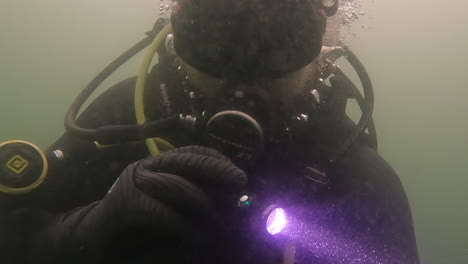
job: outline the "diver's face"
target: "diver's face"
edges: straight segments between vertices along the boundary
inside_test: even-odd
[[[186,64],[187,74],[196,92],[204,95],[204,97],[214,102],[218,99],[225,95],[225,90],[235,91],[245,96],[255,96],[260,98],[269,106],[269,111],[278,113],[289,116],[298,113],[299,109],[297,109],[294,102],[296,98],[314,87],[318,79],[318,74],[317,65],[315,60],[304,67],[294,72],[285,75],[279,78],[265,78],[256,80],[249,83],[223,80],[201,72]]]

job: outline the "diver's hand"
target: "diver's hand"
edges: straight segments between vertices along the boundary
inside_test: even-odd
[[[173,237],[185,234],[202,225],[216,226],[215,208],[227,203],[233,203],[242,188],[247,182],[246,174],[221,154],[213,150],[197,146],[190,146],[177,149],[131,164],[125,169],[104,198],[85,207],[79,208],[59,217],[45,230],[38,235],[35,244],[36,252],[42,256],[50,253],[53,257],[58,251],[62,255],[79,257],[95,255],[105,249],[121,231],[136,229],[156,235],[155,240],[164,237]]]

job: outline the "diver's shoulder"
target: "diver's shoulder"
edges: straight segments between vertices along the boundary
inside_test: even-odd
[[[365,144],[353,144],[350,148],[345,154],[342,159],[344,163],[350,165],[354,164],[367,165],[370,167],[385,169],[393,170],[389,163],[385,160],[383,156],[376,151],[376,150]]]
[[[399,185],[400,181],[399,177],[394,169],[377,151],[366,145],[362,144],[353,144],[350,148],[336,164],[336,172],[340,175],[348,175],[345,177],[352,177],[357,180],[363,180],[370,181],[368,180],[384,183],[388,183],[392,182]]]
[[[82,127],[95,129],[100,126],[109,125],[131,124],[136,122],[134,114],[134,92],[136,81],[136,77],[130,77],[115,84],[106,90],[90,103],[77,120],[77,123]]]
[[[95,101],[109,101],[124,100],[128,100],[133,99],[134,91],[136,83],[136,77],[130,77],[128,78],[120,81],[110,87],[100,95],[97,97]]]

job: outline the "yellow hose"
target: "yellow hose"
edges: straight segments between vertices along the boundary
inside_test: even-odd
[[[153,141],[159,146],[160,146],[161,149],[166,150],[170,150],[175,148],[174,146],[165,140],[161,138],[153,138]]]
[[[164,42],[167,35],[172,31],[171,25],[170,23],[161,30],[150,45],[148,49],[147,53],[140,67],[137,78],[135,91],[135,95],[134,99],[136,119],[138,124],[144,124],[146,121],[146,117],[144,111],[144,91],[146,83],[149,68],[156,52],[158,47]],[[145,142],[150,153],[150,154],[154,156],[160,153],[157,143],[166,146],[173,146],[165,140],[158,138],[154,139],[149,137]]]

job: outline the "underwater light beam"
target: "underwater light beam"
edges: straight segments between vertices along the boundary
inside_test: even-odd
[[[389,250],[386,246],[380,247],[368,236],[364,234],[361,236],[352,235],[348,232],[342,232],[344,237],[338,237],[329,230],[320,225],[301,222],[288,216],[288,223],[282,231],[281,234],[301,248],[306,256],[311,256],[320,260],[325,260],[335,264],[372,264],[405,263],[411,263],[402,259],[402,255],[394,250]]]

